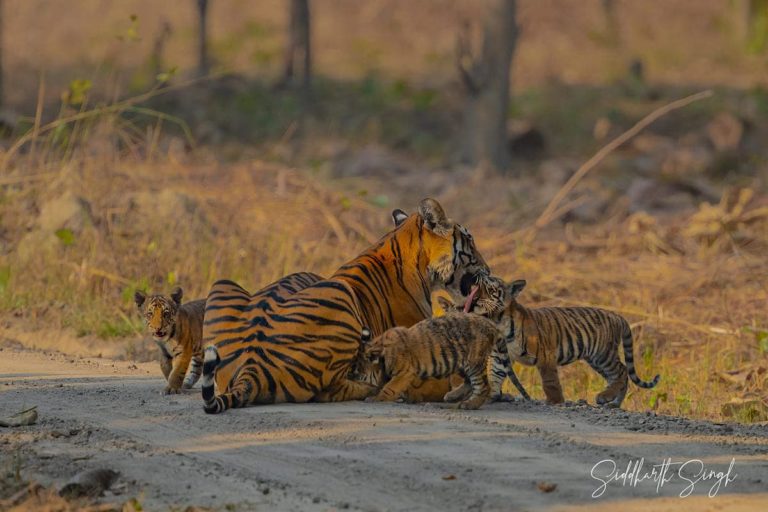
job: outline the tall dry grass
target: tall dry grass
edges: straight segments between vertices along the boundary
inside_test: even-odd
[[[591,227],[552,224],[532,240],[519,235],[533,224],[550,198],[535,197],[536,181],[512,180],[483,174],[452,172],[415,175],[400,180],[374,179],[343,181],[317,178],[310,172],[256,160],[222,165],[211,150],[185,151],[160,136],[165,118],[142,126],[128,121],[124,109],[104,108],[93,111],[81,107],[77,112],[65,112],[51,125],[38,124],[38,130],[5,154],[0,183],[1,248],[0,255],[0,311],[6,324],[26,329],[61,328],[102,338],[103,345],[137,339],[142,327],[131,300],[134,289],[166,290],[177,284],[184,287],[187,298],[203,297],[214,279],[231,278],[253,290],[289,272],[307,270],[327,275],[390,229],[389,211],[396,206],[412,211],[419,197],[436,192],[450,215],[470,228],[495,274],[530,282],[520,301],[527,305],[554,304],[598,305],[624,313],[636,330],[635,352],[641,377],[661,373],[661,385],[652,391],[631,388],[625,404],[628,409],[720,419],[722,405],[735,396],[766,396],[766,353],[768,349],[768,275],[764,253],[768,246],[768,212],[765,199],[745,190],[729,191],[719,204],[703,204],[696,213],[661,219],[643,213],[607,218]],[[44,232],[41,218],[47,207],[69,194],[88,203],[78,225],[64,224],[54,232]],[[592,400],[604,383],[582,363],[561,370],[566,398]],[[534,397],[543,397],[539,379],[532,369],[520,369],[521,378]],[[509,199],[521,189],[532,191],[526,202],[542,208],[521,209]],[[741,420],[755,419],[747,410]],[[454,184],[436,188],[426,184]]]

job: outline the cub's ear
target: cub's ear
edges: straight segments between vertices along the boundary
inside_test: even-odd
[[[454,303],[445,297],[442,296],[438,296],[437,299],[438,304],[443,311],[447,313],[452,312],[458,311]]]
[[[366,327],[363,327],[361,331],[361,341],[363,345],[366,345],[371,341],[372,337],[371,331]]]
[[[170,296],[176,303],[176,304],[180,305],[183,295],[183,291],[181,287],[175,287],[171,293]]]
[[[508,292],[511,298],[515,298],[520,294],[527,284],[525,280],[514,280],[508,287]]]
[[[138,290],[136,290],[134,294],[134,300],[137,306],[137,307],[141,308],[145,301],[147,297],[146,293],[142,291]]]
[[[400,226],[408,217],[407,213],[400,209],[396,209],[392,211],[392,216],[395,227]]]
[[[419,213],[424,220],[425,224],[429,230],[440,236],[447,237],[451,232],[451,225],[441,205],[435,199],[427,198],[422,200],[419,206]]]

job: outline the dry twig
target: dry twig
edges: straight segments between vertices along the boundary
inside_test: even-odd
[[[636,135],[659,118],[672,111],[686,106],[692,103],[713,96],[713,90],[706,90],[662,106],[649,114],[642,119],[631,128],[616,138],[597,152],[577,170],[559,190],[552,199],[525,236],[527,242],[532,241],[538,231],[557,218],[568,211],[564,208],[557,209],[560,204],[587,173],[595,167],[609,154]]]

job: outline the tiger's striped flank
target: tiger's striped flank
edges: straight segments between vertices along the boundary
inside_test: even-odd
[[[433,286],[443,286],[459,300],[468,293],[466,283],[474,280],[474,274],[489,271],[465,228],[450,222],[438,202],[427,198],[420,204],[419,212],[404,219],[398,211],[394,216],[397,226],[370,248],[343,266],[326,280],[301,273],[290,284],[282,280],[252,295],[233,281],[220,281],[214,284],[208,295],[203,332],[206,345],[213,345],[215,350],[209,357],[211,374],[204,371],[204,378],[210,377],[216,389],[206,387],[205,410],[212,413],[252,404],[363,399],[376,391],[375,387],[348,378],[360,351],[363,325],[375,336],[396,325],[411,325],[432,314],[430,297]]]
[[[482,306],[476,307],[478,311],[492,316],[499,324],[506,338],[509,357],[527,365],[536,366],[540,374],[547,400],[552,403],[562,403],[564,399],[557,368],[579,360],[584,360],[607,381],[607,386],[596,398],[596,404],[619,408],[628,389],[628,376],[639,388],[654,388],[661,378],[658,374],[649,382],[640,379],[636,372],[633,353],[633,339],[629,323],[619,314],[599,308],[585,307],[559,307],[525,308],[517,302],[516,298],[527,282],[519,280],[507,285],[495,277],[483,278],[480,295],[497,295],[500,288],[504,291],[506,307],[500,312],[487,312]],[[501,373],[507,362],[498,355],[494,363],[494,374]],[[622,363],[619,353],[623,348],[626,365]]]

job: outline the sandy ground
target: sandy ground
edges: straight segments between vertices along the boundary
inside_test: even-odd
[[[148,511],[192,504],[230,510],[608,510],[621,502],[622,510],[765,510],[768,503],[768,426],[709,423],[655,415],[602,410],[585,405],[552,407],[539,403],[497,403],[473,412],[458,412],[433,405],[373,404],[362,403],[283,405],[247,408],[212,417],[203,413],[199,390],[176,396],[161,396],[163,381],[156,363],[138,364],[5,347],[0,350],[0,415],[36,404],[40,421],[34,426],[0,430],[0,466],[6,471],[15,452],[20,448],[23,474],[47,485],[59,484],[81,469],[110,468],[120,472],[120,479],[104,499],[115,502],[137,495]],[[673,463],[661,488],[650,478],[632,484],[632,478],[608,483],[601,498],[591,498],[602,482],[590,475],[598,462],[612,459],[622,474],[632,462],[644,460],[640,478],[669,457]],[[682,468],[680,462],[702,460],[709,478],[694,483],[691,497],[678,498],[701,468],[695,461]],[[601,462],[594,471],[597,477],[607,479],[612,462]],[[715,498],[707,496],[719,480],[720,486]],[[548,484],[557,484],[553,491],[544,492]]]

